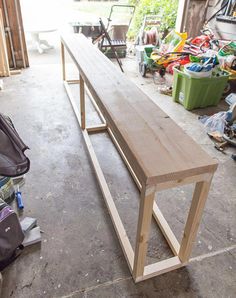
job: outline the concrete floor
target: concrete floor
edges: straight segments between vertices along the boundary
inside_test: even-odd
[[[126,73],[148,95],[213,157],[219,161],[219,167],[215,175],[195,246],[193,252],[193,257],[202,256],[188,266],[138,284],[134,284],[114,231],[89,159],[81,133],[61,81],[61,72],[59,63],[50,64],[50,59],[42,64],[33,65],[20,75],[5,79],[5,90],[0,92],[1,112],[10,115],[19,133],[30,149],[27,154],[31,160],[31,168],[22,191],[25,204],[25,208],[22,216],[36,217],[43,233],[41,246],[36,245],[31,248],[26,248],[22,256],[3,272],[3,297],[25,298],[30,297],[71,297],[75,298],[86,297],[97,297],[106,298],[117,297],[236,297],[236,191],[235,164],[230,157],[232,149],[223,154],[215,150],[211,141],[205,133],[202,125],[197,118],[199,114],[211,113],[226,108],[223,101],[219,107],[195,111],[191,113],[184,110],[182,106],[172,102],[171,97],[159,94],[151,78],[143,79],[137,73],[134,59],[128,58],[123,62]],[[106,134],[101,134],[91,137],[104,172],[133,246],[135,239],[135,228],[138,209],[138,193],[126,169]],[[155,198],[177,236],[181,237],[192,194],[192,186],[188,186],[162,192]],[[153,223],[148,251],[148,263],[172,255],[161,234]],[[89,121],[96,121],[96,115],[89,107]],[[75,70],[70,66],[71,72]]]

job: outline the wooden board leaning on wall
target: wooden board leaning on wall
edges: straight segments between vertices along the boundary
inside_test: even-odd
[[[0,8],[0,75],[1,77],[5,76],[9,76],[10,74],[9,66],[8,61],[7,49],[6,44],[5,34],[3,20],[2,10]]]
[[[6,35],[6,44],[7,48],[8,58],[9,65],[11,69],[18,69],[25,68],[29,66],[29,64],[26,45],[23,24],[21,11],[20,0],[0,0],[0,7],[2,10],[4,24]]]

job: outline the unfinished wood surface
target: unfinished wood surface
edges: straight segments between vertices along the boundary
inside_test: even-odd
[[[213,172],[217,166],[216,162],[210,157],[173,121],[154,103],[133,83],[123,74],[119,70],[110,60],[90,43],[82,34],[62,35],[62,41],[70,54],[103,115],[111,128],[117,140],[125,153],[127,158],[141,183],[155,184],[161,182],[183,179],[188,176],[195,175],[207,172]]]
[[[203,173],[205,174],[201,174],[187,177],[183,179],[180,179],[167,182],[159,183],[156,186],[156,191],[160,191],[172,188],[179,187],[183,185],[190,184],[202,181],[207,180],[209,176],[209,173]]]
[[[22,73],[22,70],[20,69],[13,69],[15,70],[10,70],[10,75],[18,75]]]
[[[87,126],[86,129],[87,130],[89,134],[100,132],[107,131],[107,125],[105,124],[101,124],[97,125]]]
[[[134,260],[134,264],[133,273],[134,279],[139,278],[137,277],[143,276],[146,258],[147,249],[149,237],[150,228],[152,215],[155,192],[154,192],[153,188],[146,188],[144,186],[141,192],[141,196],[139,206],[139,213],[137,230],[136,237],[136,244]]]
[[[184,262],[188,261],[191,253],[192,249],[197,233],[198,228],[200,223],[206,200],[207,199],[209,190],[211,183],[212,176],[209,175],[209,177],[208,181],[197,182],[195,188],[191,205],[187,220],[184,231],[184,233],[180,248],[179,254],[179,258],[180,258],[182,262]]]
[[[3,19],[2,11],[0,8],[0,76],[4,77],[10,75],[10,72],[9,68],[7,50],[6,43],[4,26]]]
[[[164,260],[160,261],[156,263],[145,266],[144,270],[144,274],[142,277],[138,277],[135,281],[135,282],[139,282],[165,273],[179,268],[187,264],[185,264],[181,262],[178,256],[177,256]]]
[[[66,79],[66,70],[65,66],[66,68],[65,63],[65,49],[63,43],[61,43],[61,53],[62,69],[62,73],[63,81],[67,80]],[[68,81],[67,83],[69,83]]]
[[[73,79],[69,80],[66,80],[68,84],[78,84],[81,82],[77,79]]]
[[[82,130],[84,130],[86,125],[85,114],[85,94],[84,85],[84,81],[81,75],[80,76],[80,106],[81,122],[81,126]]]

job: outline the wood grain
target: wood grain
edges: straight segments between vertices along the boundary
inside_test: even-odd
[[[142,188],[141,193],[139,208],[139,214],[137,230],[136,239],[136,245],[134,257],[134,261],[133,274],[134,279],[136,279],[142,276],[143,277],[146,258],[148,242],[151,222],[152,216],[154,198],[155,194],[154,189]]]
[[[187,220],[184,231],[184,233],[180,247],[179,256],[182,262],[186,262],[189,260],[192,249],[197,233],[197,232],[201,219],[205,205],[210,187],[212,178],[212,175],[209,175],[209,177],[208,181],[197,182],[195,188],[192,201]]]
[[[209,156],[169,117],[154,103],[133,83],[104,55],[81,34],[62,35],[62,41],[73,59],[98,106],[112,130],[115,136],[142,185],[146,183],[151,184],[182,179],[186,177],[203,173],[216,171],[217,163]]]

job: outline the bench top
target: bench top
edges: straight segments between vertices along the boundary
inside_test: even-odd
[[[214,160],[197,144],[164,112],[146,95],[132,82],[103,54],[86,38],[81,34],[69,34],[61,36],[61,40],[78,68],[81,75],[115,136],[131,165],[141,183],[152,184],[184,179],[184,178],[196,175],[215,171],[218,163]]]

